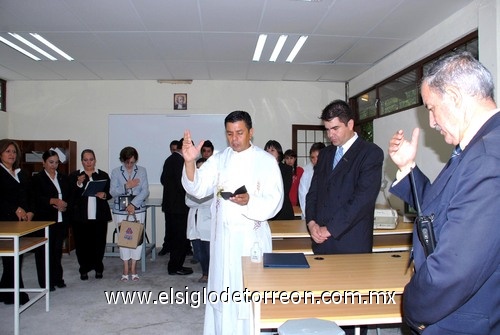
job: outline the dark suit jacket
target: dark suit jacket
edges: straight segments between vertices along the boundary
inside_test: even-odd
[[[333,161],[337,147],[331,145],[320,151],[309,191],[306,197],[306,222],[313,220],[321,226],[326,226],[332,236],[320,244],[313,243],[312,247],[315,254],[363,253],[372,251],[373,238],[374,209],[377,196],[380,190],[382,174],[382,167],[384,156],[383,151],[376,145],[358,137],[333,170],[332,171]]]
[[[54,208],[50,203],[50,198],[58,198],[58,191],[49,177],[44,170],[43,170],[33,176],[32,181],[34,193],[36,220],[49,220],[57,222],[58,214],[57,208]],[[70,199],[69,180],[67,176],[58,172],[57,178],[61,191],[63,200],[68,203],[67,210],[61,214],[63,214],[63,222],[66,222],[70,216],[70,212],[71,208]]]
[[[283,188],[284,194],[282,207],[275,217],[272,218],[272,220],[291,220],[295,219],[295,217],[292,204],[291,203],[289,195],[292,184],[293,176],[293,168],[290,166],[281,162],[278,163],[283,181]]]
[[[33,195],[29,177],[21,170],[18,175],[20,182],[18,182],[0,165],[0,221],[19,221],[16,212],[17,208],[19,207],[23,208],[26,212],[32,212],[36,215],[33,204]],[[36,216],[32,219],[36,220]]]
[[[77,186],[77,180],[81,170],[76,170],[70,174],[69,178],[71,194],[72,211],[73,221],[80,222],[88,221],[87,209],[88,211],[88,196],[81,196],[89,179],[87,176],[81,188]],[[97,170],[99,171],[92,174],[92,180],[107,180],[105,188],[106,196],[106,200],[96,198],[96,220],[108,222],[112,220],[111,213],[108,200],[113,198],[109,192],[110,186],[110,179],[108,174],[101,170]]]
[[[180,153],[174,152],[165,160],[162,173],[160,180],[163,186],[163,190],[162,209],[164,212],[180,214],[188,214],[189,208],[185,203],[185,197],[186,193],[182,185],[181,180],[184,163],[184,159]]]
[[[500,232],[499,228],[500,204],[500,116],[498,112],[483,126],[458,158],[451,165],[444,169],[431,185],[429,179],[417,168],[413,169],[423,215],[434,215],[434,226],[437,246],[433,253],[426,259],[416,232],[412,235],[415,259],[415,273],[404,291],[404,316],[407,323],[416,327],[422,325],[427,326],[422,334],[500,334]],[[407,202],[414,205],[408,176],[391,188],[391,192]]]

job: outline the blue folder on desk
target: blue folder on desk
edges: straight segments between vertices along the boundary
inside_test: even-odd
[[[263,253],[263,266],[266,268],[308,268],[310,267],[306,258],[303,253]]]

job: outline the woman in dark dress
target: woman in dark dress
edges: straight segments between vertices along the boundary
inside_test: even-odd
[[[79,271],[81,280],[88,280],[88,272],[95,269],[95,278],[99,279],[103,278],[103,272],[104,268],[103,261],[106,245],[107,228],[108,222],[112,220],[110,208],[108,202],[111,197],[109,192],[110,186],[110,179],[108,174],[100,169],[96,169],[96,159],[93,150],[86,149],[81,152],[82,169],[75,171],[70,174],[70,178],[71,199],[73,215],[73,229],[74,233],[77,258],[80,266]],[[106,180],[104,190],[99,192],[92,196],[87,196],[83,194],[86,186],[89,181],[96,181],[99,180]]]
[[[31,221],[34,215],[33,211],[31,187],[29,181],[29,177],[19,168],[21,154],[19,146],[15,141],[8,139],[1,139],[0,144],[0,221]],[[0,288],[14,288],[14,257],[8,256],[2,257],[3,271],[0,283]],[[14,292],[0,292],[0,300],[6,304],[14,304]],[[20,303],[25,305],[29,300],[28,293],[20,292]],[[22,278],[22,274],[20,270],[19,276],[20,288],[24,287]],[[21,269],[22,267],[22,254],[19,258]]]
[[[56,223],[49,226],[49,238],[50,290],[54,291],[56,286],[60,288],[66,287],[63,277],[63,270],[61,262],[62,258],[62,248],[68,227],[68,203],[70,194],[68,176],[57,171],[59,163],[59,158],[58,153],[52,150],[48,150],[42,154],[44,170],[34,175],[32,181],[35,198],[35,211],[37,220],[46,221],[54,221]],[[45,287],[45,248],[36,248],[35,255],[37,267],[38,281],[41,287]]]
[[[276,216],[270,220],[294,220],[295,218],[292,204],[290,200],[289,194],[292,186],[293,175],[293,171],[292,167],[283,163],[283,159],[284,157],[282,147],[280,143],[274,140],[269,140],[265,145],[264,149],[276,158],[280,169],[283,181],[283,187],[284,191],[283,204],[281,209]]]

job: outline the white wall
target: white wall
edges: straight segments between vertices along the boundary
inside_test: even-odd
[[[437,26],[431,29],[418,38],[409,43],[381,61],[373,67],[363,73],[349,82],[349,94],[352,96],[356,95],[378,83],[382,80],[389,77],[446,46],[477,29],[478,25],[478,19],[479,3],[485,1],[478,0],[453,15]],[[492,0],[498,2],[499,0]]]
[[[477,29],[479,36],[479,55],[482,62],[492,73],[495,79],[497,91],[500,84],[500,78],[499,69],[497,64],[500,57],[499,39],[498,32],[500,28],[500,0],[484,0],[476,1],[418,38],[391,55],[369,70],[349,82],[350,95],[355,95],[422,59]],[[452,147],[444,142],[443,137],[429,126],[428,113],[423,106],[405,111],[378,119],[374,121],[374,141],[387,153],[388,141],[397,130],[403,129],[407,138],[411,137],[412,130],[417,126],[421,129],[418,154],[415,161],[431,180],[435,179],[451,154]],[[386,193],[392,206],[402,211],[403,205],[402,201],[390,195],[387,191],[396,173],[396,168],[388,156],[386,155],[384,165],[384,177],[387,182]],[[383,204],[385,200],[380,195],[376,202]]]
[[[395,132],[402,129],[407,139],[411,139],[413,129],[418,127],[420,130],[416,162],[420,169],[428,176],[431,181],[435,179],[450,157],[453,147],[444,142],[442,135],[429,126],[429,122],[428,111],[422,106],[374,120],[374,142],[384,150],[385,156],[383,171],[383,178],[387,183],[385,188],[385,192],[392,207],[401,211],[403,210],[403,202],[399,199],[388,192],[390,185],[395,177],[397,169],[395,165],[387,153],[388,149],[388,142]],[[385,200],[382,196],[378,196],[377,203],[386,205]]]
[[[97,166],[108,172],[119,164],[116,158],[116,166],[108,166],[108,114],[177,114],[181,113],[200,114],[227,114],[236,109],[248,111],[252,115],[254,130],[254,143],[262,147],[270,138],[280,142],[284,149],[291,148],[291,124],[320,124],[318,117],[326,104],[334,99],[345,98],[344,83],[257,82],[219,81],[195,81],[190,85],[159,84],[155,81],[10,81],[8,87],[8,117],[1,120],[0,132],[8,120],[8,137],[16,139],[69,139],[77,141],[78,156],[83,149],[90,148],[96,152]],[[188,93],[188,111],[173,111],[173,93]],[[163,216],[159,208],[156,212],[158,240],[160,246],[164,235]],[[161,198],[162,190],[160,185],[151,185],[151,198]],[[178,133],[171,133],[171,139],[178,139],[182,137],[184,129],[179,129]],[[165,143],[165,151],[157,154],[166,157],[169,143]]]
[[[10,137],[7,135],[9,134],[8,129],[8,116],[9,114],[5,112],[0,112],[0,138],[6,138]]]

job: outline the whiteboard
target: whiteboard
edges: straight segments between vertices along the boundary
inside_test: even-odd
[[[129,146],[135,147],[139,155],[138,165],[145,167],[147,171],[149,184],[160,184],[160,177],[165,159],[170,155],[169,145],[171,141],[181,139],[186,129],[190,130],[192,138],[196,145],[202,140],[209,140],[213,143],[216,152],[224,150],[227,146],[224,123],[225,115],[207,114],[168,115],[156,114],[110,114],[108,118],[109,171],[120,165],[119,154],[124,147]]]

